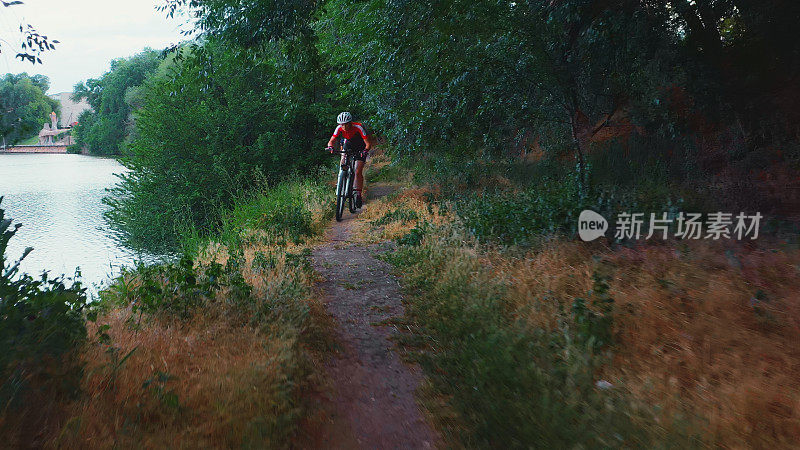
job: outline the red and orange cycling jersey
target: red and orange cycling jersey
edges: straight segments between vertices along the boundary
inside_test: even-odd
[[[360,137],[366,144],[367,140],[366,132],[362,124],[357,122],[351,122],[352,126],[349,131],[345,130],[344,125],[338,125],[334,131],[332,137],[336,137],[341,136],[349,141]]]

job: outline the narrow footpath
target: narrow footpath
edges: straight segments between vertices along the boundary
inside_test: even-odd
[[[329,385],[315,397],[320,415],[304,424],[305,438],[297,445],[306,448],[436,448],[437,437],[419,409],[414,394],[422,378],[421,369],[401,361],[389,336],[396,331],[393,325],[387,325],[388,319],[404,315],[398,280],[390,274],[391,266],[375,258],[375,254],[391,250],[391,243],[363,245],[351,238],[357,216],[345,211],[345,220],[334,223],[327,233],[326,241],[313,252],[313,268],[324,278],[320,285],[326,309],[336,322],[336,336],[339,347],[325,366]],[[372,199],[390,192],[388,188],[374,187],[370,192]]]

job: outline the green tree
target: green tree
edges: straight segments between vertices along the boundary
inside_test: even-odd
[[[595,137],[613,126],[612,119],[621,117],[642,133],[625,152],[602,170],[613,183],[635,183],[663,171],[665,179],[681,181],[702,172],[692,134],[705,133],[692,118],[702,115],[717,119],[721,130],[734,125],[750,136],[759,122],[774,132],[782,122],[787,136],[798,126],[775,113],[754,115],[760,101],[743,100],[734,95],[737,86],[755,87],[752,80],[762,69],[747,69],[749,54],[762,50],[788,67],[768,64],[775,80],[790,80],[797,69],[797,51],[765,48],[764,43],[789,42],[787,19],[777,19],[779,31],[769,29],[781,6],[797,9],[781,0],[766,6],[745,0],[710,0],[702,2],[635,0],[424,1],[392,0],[277,2],[266,0],[168,0],[162,8],[169,14],[186,7],[197,20],[196,39],[159,72],[158,81],[127,92],[128,103],[142,105],[128,166],[132,169],[112,198],[112,221],[129,242],[145,242],[157,222],[159,241],[176,243],[178,224],[208,229],[214,226],[216,206],[256,186],[256,171],[273,179],[314,159],[314,148],[328,131],[326,124],[338,109],[350,109],[376,126],[401,154],[435,160],[510,157],[538,142],[559,165],[572,156],[578,200],[593,192],[593,168],[614,143],[597,144]],[[685,91],[698,111],[681,114],[671,93]],[[98,89],[88,83],[84,89],[91,102]],[[293,148],[289,158],[280,149]]]
[[[125,149],[125,142],[134,131],[134,120],[132,113],[139,103],[129,104],[135,96],[132,92],[137,91],[148,75],[156,69],[160,60],[159,52],[146,48],[143,52],[126,59],[122,58],[113,60],[109,71],[97,79],[89,79],[76,85],[73,96],[75,100],[86,99],[93,109],[83,113],[79,118],[74,134],[77,148],[86,148],[91,154],[117,155],[122,154]]]
[[[25,73],[20,74],[6,74],[0,81],[0,131],[4,145],[12,145],[21,140],[26,139],[37,134],[45,122],[49,121],[49,114],[54,111],[58,114],[60,107],[60,103],[44,95],[49,86],[49,81],[46,76],[38,75],[31,77]]]
[[[193,228],[205,233],[220,225],[219,210],[235,198],[262,188],[264,182],[278,181],[297,171],[308,171],[325,159],[322,150],[329,128],[326,120],[335,113],[310,99],[305,68],[291,59],[293,42],[268,42],[250,50],[228,45],[213,36],[204,39],[201,45],[188,45],[165,60],[137,96],[144,104],[136,113],[137,136],[131,142],[129,155],[122,161],[129,169],[107,200],[111,207],[108,218],[121,239],[130,247],[162,252],[175,250],[180,242],[181,232]]]
[[[427,151],[477,154],[488,157],[506,156],[538,137],[545,136],[543,143],[557,151],[572,149],[583,176],[585,153],[581,117],[588,117],[594,123],[637,98],[650,94],[662,78],[655,75],[666,67],[652,58],[665,44],[667,32],[661,11],[635,1],[546,1],[502,2],[449,0],[432,2],[388,1],[376,0],[358,3],[331,0],[316,27],[320,37],[320,47],[333,66],[343,68],[332,75],[342,95],[366,106],[394,141],[412,143],[402,148]]]

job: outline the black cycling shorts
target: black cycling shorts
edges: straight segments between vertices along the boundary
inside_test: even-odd
[[[354,160],[359,161],[366,162],[366,157],[362,156],[363,151],[365,150],[366,146],[365,142],[361,139],[352,139],[346,141],[344,151],[352,151],[355,153]]]

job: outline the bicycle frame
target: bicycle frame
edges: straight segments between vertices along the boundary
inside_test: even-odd
[[[355,199],[353,193],[353,186],[356,172],[355,165],[355,157],[356,151],[348,150],[344,150],[346,142],[343,138],[341,148],[337,153],[345,155],[345,163],[340,166],[339,174],[337,182],[336,195],[336,220],[341,222],[344,209],[344,203],[348,201],[348,208],[351,213],[355,213],[356,209],[355,204]]]

